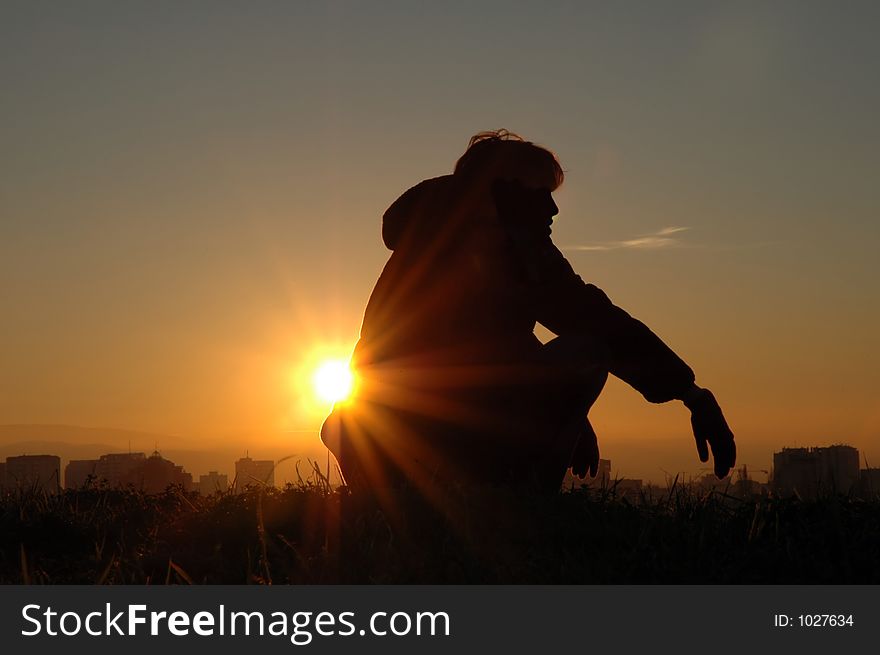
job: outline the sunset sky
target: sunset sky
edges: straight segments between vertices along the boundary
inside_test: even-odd
[[[309,380],[319,360],[352,351],[367,298],[388,254],[380,239],[380,216],[402,191],[424,179],[449,172],[475,131],[505,127],[556,151],[567,173],[553,238],[578,272],[665,339],[697,372],[697,382],[714,390],[737,436],[741,464],[768,469],[772,452],[786,445],[854,444],[873,467],[880,463],[880,279],[876,257],[880,238],[880,41],[877,3],[775,3],[213,2],[5,3],[0,11],[0,424],[66,424],[151,431],[192,438],[196,444],[245,444],[258,457],[262,438],[300,440],[295,448],[311,449],[326,408],[314,400]],[[623,475],[661,479],[665,471],[700,471],[686,411],[679,403],[651,406],[625,384],[612,380],[592,413],[602,452]]]

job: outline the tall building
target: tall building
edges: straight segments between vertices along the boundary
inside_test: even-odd
[[[60,457],[52,455],[23,455],[15,457],[9,457],[6,461],[6,484],[11,487],[36,489],[49,493],[57,493],[60,489]]]
[[[127,473],[122,482],[127,485],[131,485],[147,493],[161,493],[165,491],[171,486],[182,486],[184,491],[190,491],[192,487],[192,476],[184,470],[182,466],[178,466],[169,460],[163,458],[158,451],[154,451],[151,456],[142,460]]]
[[[145,454],[141,452],[135,453],[120,453],[106,454],[101,456],[98,461],[95,468],[95,474],[98,481],[105,481],[111,486],[115,486],[126,483],[129,473],[144,462],[146,458]]]
[[[4,489],[6,485],[6,466],[5,462],[0,462],[0,490]]]
[[[601,459],[600,457],[598,464],[597,471],[597,475],[593,482],[596,485],[604,488],[608,486],[611,480],[611,459]]]
[[[200,475],[198,489],[200,494],[204,496],[209,496],[218,492],[222,493],[228,491],[228,476],[225,474],[220,474],[216,471],[211,471],[206,475]]]
[[[867,468],[860,471],[859,491],[862,498],[869,499],[877,499],[880,495],[880,468]]]
[[[245,457],[235,462],[235,473],[234,484],[235,492],[239,493],[249,486],[264,486],[274,487],[274,462],[270,460],[254,460],[249,457]]]
[[[96,469],[99,460],[70,460],[65,468],[64,475],[64,487],[67,489],[79,489],[83,487],[91,476],[97,480]]]
[[[823,493],[851,493],[859,482],[859,454],[857,449],[846,445],[834,445],[827,447],[795,448],[785,448],[773,455],[773,490],[782,495],[797,494],[804,498],[814,498]]]

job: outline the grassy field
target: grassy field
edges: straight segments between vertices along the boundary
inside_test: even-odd
[[[449,490],[440,503],[429,503],[413,492],[398,493],[389,503],[333,489],[320,481],[283,488],[202,497],[172,489],[161,495],[106,489],[68,491],[56,496],[22,490],[0,496],[0,583],[166,584],[171,583],[614,583],[880,583],[880,502],[833,496],[816,501],[770,498],[742,501],[719,493],[701,494],[674,486],[661,501],[617,497],[613,490],[600,492],[581,491],[539,496],[489,488]]]

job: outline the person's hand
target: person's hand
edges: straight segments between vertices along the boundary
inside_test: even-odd
[[[581,433],[572,456],[571,464],[572,474],[581,479],[585,479],[589,469],[590,478],[595,478],[598,472],[599,458],[599,451],[597,439],[595,432],[588,420]]]
[[[736,459],[736,447],[733,434],[724,417],[720,407],[711,391],[694,386],[686,394],[682,400],[691,412],[691,422],[696,443],[698,454],[701,462],[708,462],[710,447],[714,460],[714,473],[720,479],[726,476],[735,463]]]

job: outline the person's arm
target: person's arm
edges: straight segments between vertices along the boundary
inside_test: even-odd
[[[681,400],[691,412],[691,421],[699,457],[702,462],[708,461],[710,447],[713,455],[715,474],[722,479],[735,464],[736,452],[734,437],[713,394],[709,390],[697,387],[692,369],[646,326],[612,303],[605,293],[593,285],[584,283],[558,249],[547,240],[538,251],[540,275],[535,278],[538,284],[538,321],[556,334],[586,332],[605,343],[610,353],[610,372],[635,388],[650,402],[659,403],[675,399]]]
[[[587,333],[606,345],[611,355],[610,372],[640,392],[649,402],[660,403],[675,399],[683,399],[685,394],[694,384],[695,377],[691,368],[645,325],[611,302],[605,293],[594,285],[584,283],[557,248],[551,244],[542,248],[537,293],[537,318],[540,323],[556,334]]]
[[[499,220],[509,232],[509,240],[520,278],[526,282],[537,311],[537,321],[558,335],[587,333],[605,344],[610,354],[609,371],[635,388],[650,402],[660,403],[675,399],[682,400],[691,412],[691,420],[699,456],[702,462],[707,461],[710,446],[715,459],[715,473],[720,478],[726,475],[735,462],[736,450],[733,435],[712,393],[697,386],[692,369],[645,325],[611,302],[604,292],[593,285],[584,283],[549,237],[551,220],[558,209],[547,191],[527,191],[519,183],[499,180],[492,187]]]

